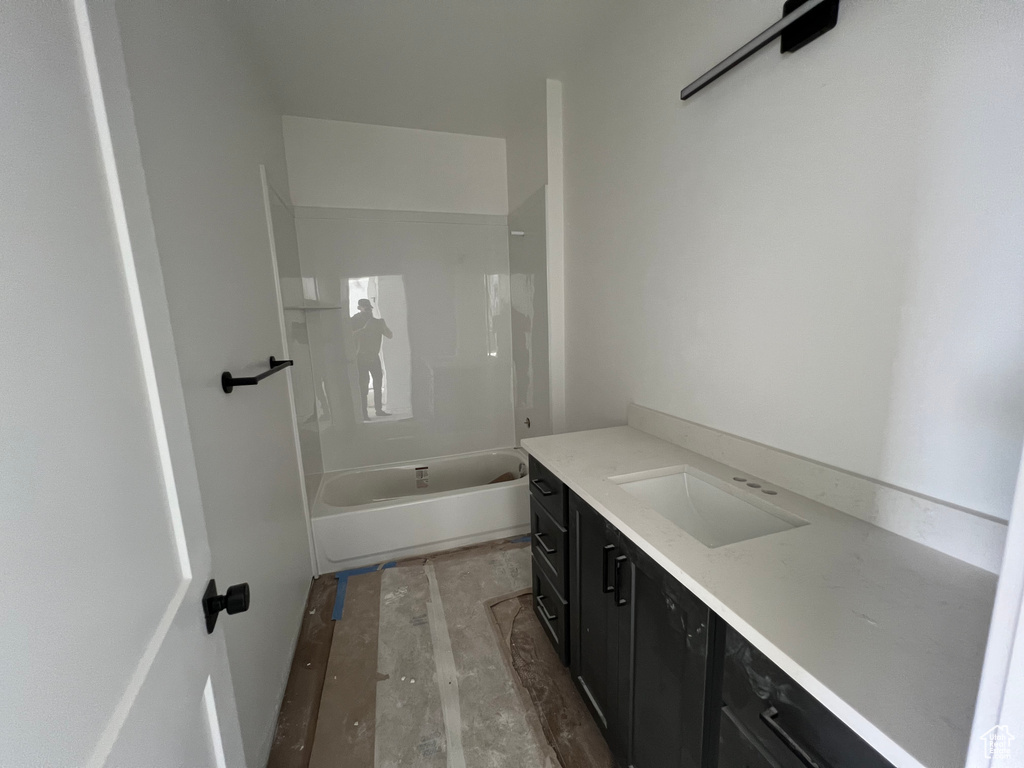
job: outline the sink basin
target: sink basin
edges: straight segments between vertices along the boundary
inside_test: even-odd
[[[612,477],[608,479],[710,548],[718,547],[792,529],[808,523],[762,498],[759,492],[748,490],[743,483],[733,484],[690,467],[665,470]]]

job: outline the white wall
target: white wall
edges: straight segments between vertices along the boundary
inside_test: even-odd
[[[559,433],[567,430],[566,385],[566,364],[565,215],[564,134],[564,110],[563,85],[559,80],[547,79],[546,84],[546,107],[547,121],[546,136],[548,179],[545,217],[547,230],[546,243],[549,337],[549,370],[551,417],[553,431]]]
[[[1008,515],[1024,427],[1024,87],[1024,5],[993,0],[842,4],[838,27],[799,52],[782,57],[772,45],[685,104],[677,98],[681,87],[779,17],[779,6],[758,0],[700,1],[643,0],[601,39],[594,39],[565,77],[566,272],[568,419],[571,430],[621,423],[629,400],[827,463],[1004,518]]]
[[[514,118],[507,128],[506,139],[508,193],[508,209],[510,213],[517,210],[539,189],[548,183],[547,154],[547,125],[545,80],[539,79],[526,85],[516,109],[511,112]]]
[[[299,117],[285,116],[283,122],[292,204],[304,206],[504,215],[508,214],[505,139]]]
[[[270,355],[281,355],[281,342],[259,164],[265,162],[272,178],[286,178],[279,112],[267,97],[237,41],[223,28],[212,4],[124,0],[117,4],[128,77],[170,312],[216,578],[220,587],[248,580],[253,595],[249,612],[220,619],[216,631],[225,635],[248,765],[265,765],[303,611],[311,571],[286,382],[281,375],[225,396],[218,380],[223,369],[244,375],[263,370]]]

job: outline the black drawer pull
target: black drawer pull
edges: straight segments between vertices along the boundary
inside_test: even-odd
[[[611,593],[615,589],[614,584],[609,584],[609,572],[611,569],[609,563],[609,555],[613,554],[615,550],[615,546],[611,544],[607,544],[603,546],[602,561],[602,584],[604,593]]]
[[[807,751],[796,742],[781,726],[776,719],[779,713],[773,705],[760,714],[760,719],[785,745],[800,761],[807,768],[821,768],[818,762],[811,758]]]
[[[742,721],[741,722],[731,710],[728,705],[723,705],[721,710],[722,714],[736,730],[739,734],[756,752],[764,761],[764,764],[771,766],[777,766],[777,760],[770,754],[766,752],[766,748],[761,739],[752,734]]]
[[[542,615],[547,621],[552,622],[557,620],[557,615],[548,610],[544,602],[546,600],[546,596],[538,594],[536,597],[536,603]]]
[[[543,540],[549,535],[541,532],[534,533],[534,538],[537,544],[545,554],[551,555],[557,552],[557,547],[549,547]]]
[[[543,497],[554,495],[555,491],[550,486],[543,478],[537,478],[530,481],[536,487]]]
[[[624,606],[628,604],[628,598],[622,597],[622,566],[626,563],[628,559],[626,555],[620,555],[615,558],[614,565],[614,584],[615,602],[616,606]]]

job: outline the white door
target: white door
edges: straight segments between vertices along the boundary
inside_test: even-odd
[[[0,5],[0,366],[0,711],[0,766],[218,766],[244,762],[221,625],[207,635],[200,603],[212,569],[170,327],[113,14],[108,5],[75,0],[8,0]]]

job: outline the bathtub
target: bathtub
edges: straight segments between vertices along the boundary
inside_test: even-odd
[[[526,454],[518,449],[505,449],[352,470],[327,473],[322,476],[312,508],[313,539],[320,573],[328,573],[529,532],[529,498]],[[516,479],[491,485],[487,483],[508,472]]]

